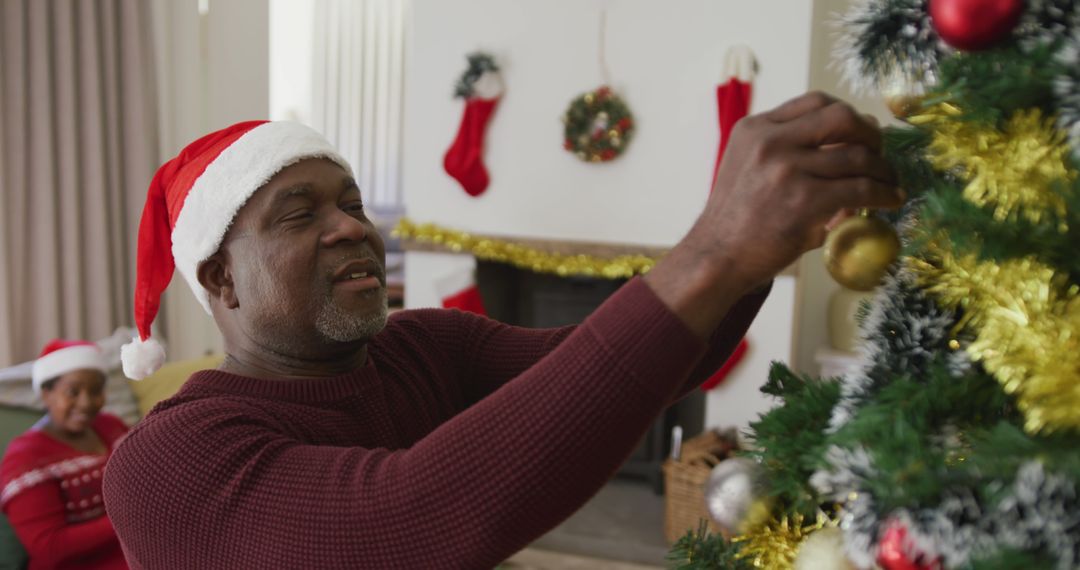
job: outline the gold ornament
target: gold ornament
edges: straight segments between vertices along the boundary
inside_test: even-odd
[[[585,94],[583,98],[584,98],[585,103],[589,105],[592,105],[595,99],[595,98],[592,92]]]
[[[802,542],[812,533],[828,526],[835,526],[835,522],[820,514],[814,523],[804,524],[804,516],[797,513],[790,518],[786,515],[765,525],[750,533],[736,537],[732,541],[742,543],[737,558],[748,559],[755,568],[774,570],[791,570]]]
[[[887,97],[885,100],[886,105],[895,118],[905,120],[921,109],[923,98],[919,96],[898,94],[894,96]]]
[[[772,497],[764,497],[754,501],[750,506],[742,522],[737,528],[740,534],[748,534],[760,528],[766,524],[771,520],[773,511],[775,506],[775,499]]]
[[[880,91],[888,108],[895,118],[903,120],[912,115],[921,108],[923,97],[921,93],[922,89],[918,86],[900,76],[893,76],[886,79],[880,87]]]
[[[967,182],[963,192],[964,198],[973,204],[992,208],[997,221],[1007,221],[1022,217],[1036,224],[1049,214],[1058,220],[1064,217],[1066,205],[1063,197],[1055,191],[1055,185],[1072,183],[1078,174],[1068,166],[1069,147],[1064,133],[1054,127],[1054,117],[1044,117],[1039,109],[1021,110],[1013,114],[1001,130],[958,119],[962,111],[949,103],[941,103],[908,120],[913,124],[927,126],[933,133],[927,155],[934,167],[942,171],[958,171]],[[1059,222],[1059,232],[1068,231],[1063,222]]]
[[[562,276],[572,275],[612,279],[623,279],[646,273],[656,264],[658,259],[643,255],[623,255],[612,258],[605,258],[589,255],[568,255],[545,252],[526,246],[507,241],[481,237],[431,224],[417,224],[403,217],[392,232],[395,237],[423,242],[439,244],[455,251],[469,253],[479,259],[504,263],[535,272],[556,274]]]
[[[944,239],[928,243],[926,259],[911,259],[907,262],[922,286],[945,306],[963,309],[964,319],[957,327],[967,327],[976,337],[966,348],[967,353],[993,375],[1007,393],[1015,395],[1029,434],[1080,429],[1080,393],[1076,389],[1076,380],[1080,375],[1080,287],[1070,283],[1065,275],[1031,257],[1000,262],[979,261],[974,254],[956,255]]]
[[[868,291],[876,288],[900,252],[900,242],[893,227],[883,220],[864,212],[842,222],[830,232],[826,240],[823,251],[826,268],[836,281],[847,288],[859,291]]]

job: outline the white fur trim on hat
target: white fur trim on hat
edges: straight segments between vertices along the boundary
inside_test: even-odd
[[[237,212],[257,190],[283,169],[304,159],[322,157],[334,161],[352,175],[351,167],[321,134],[303,124],[287,121],[267,122],[247,132],[222,151],[196,180],[187,195],[172,231],[172,250],[176,268],[183,276],[206,312],[210,314],[209,295],[198,281],[196,272],[199,264],[217,251]]]
[[[56,350],[39,358],[32,365],[32,385],[35,393],[40,395],[42,384],[69,372],[85,369],[97,370],[106,375],[107,367],[103,355],[98,347],[90,345],[78,345]]]

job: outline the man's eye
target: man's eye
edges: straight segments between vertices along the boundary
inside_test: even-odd
[[[364,207],[362,202],[356,201],[358,202],[351,202],[345,205],[344,205],[343,209],[348,212],[363,212]]]
[[[301,221],[309,218],[313,215],[311,211],[306,210],[302,210],[291,213],[282,219],[283,222]]]

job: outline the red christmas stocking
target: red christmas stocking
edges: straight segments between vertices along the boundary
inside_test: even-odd
[[[498,98],[471,97],[466,100],[464,114],[456,138],[444,157],[444,167],[447,173],[457,180],[469,195],[478,196],[485,191],[489,183],[489,176],[482,155],[486,127],[498,102]]]
[[[720,145],[715,163],[711,189],[715,184],[720,164],[735,123],[748,114],[751,100],[751,83],[732,77],[729,81],[717,87],[716,91],[720,131]],[[721,383],[735,366],[742,360],[748,347],[748,341],[744,338],[739,343],[722,367],[700,386],[703,391],[711,390]]]
[[[715,184],[717,173],[731,133],[736,122],[748,114],[751,102],[752,84],[732,77],[727,83],[717,86],[716,92],[720,132],[720,144],[714,168],[713,184]]]
[[[487,314],[483,304],[481,295],[477,286],[473,285],[442,299],[442,306],[445,308],[456,308],[468,312],[472,312],[481,315]]]

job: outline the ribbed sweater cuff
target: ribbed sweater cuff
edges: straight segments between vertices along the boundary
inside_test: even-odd
[[[699,338],[667,307],[641,278],[637,277],[631,280],[597,310],[583,325],[609,353],[621,356],[622,367],[636,384],[658,398],[668,398],[687,376],[705,352],[707,344]]]

